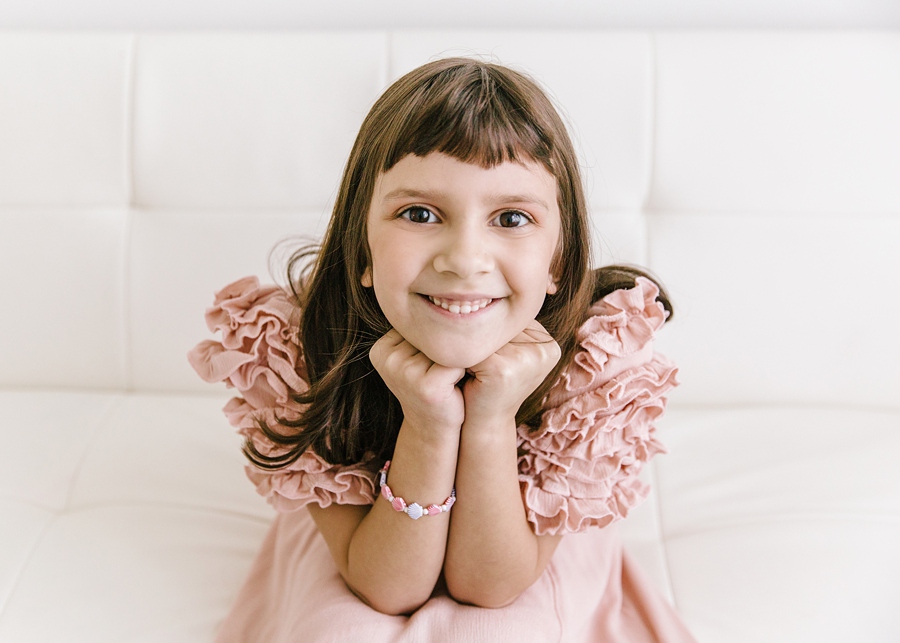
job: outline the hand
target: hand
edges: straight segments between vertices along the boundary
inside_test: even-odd
[[[519,335],[485,360],[467,371],[471,378],[465,382],[463,389],[465,404],[465,420],[467,424],[514,420],[517,411],[526,398],[540,385],[560,359],[561,350],[558,344],[546,330],[535,319]]]
[[[371,362],[388,387],[399,400],[404,414],[404,420],[422,429],[459,430],[465,418],[465,411],[462,391],[456,385],[465,375],[465,369],[446,367],[435,363],[404,339],[397,331],[392,329],[375,343],[369,353]]]

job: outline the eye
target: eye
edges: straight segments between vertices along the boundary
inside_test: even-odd
[[[402,211],[398,217],[405,218],[414,223],[420,223],[424,224],[429,223],[434,223],[438,222],[436,215],[426,208],[419,206],[412,206]]]
[[[496,219],[496,222],[500,227],[511,228],[521,227],[531,223],[531,219],[524,213],[519,211],[512,210],[501,213]]]

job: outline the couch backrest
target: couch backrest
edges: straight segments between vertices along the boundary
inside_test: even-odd
[[[676,318],[659,343],[682,367],[681,404],[827,403],[900,408],[900,301],[892,294],[900,266],[900,34],[887,32],[537,32],[348,31],[344,32],[123,34],[0,33],[0,270],[5,288],[0,325],[0,386],[208,392],[183,358],[192,344],[208,335],[201,317],[215,289],[244,274],[268,275],[267,254],[276,241],[292,235],[322,234],[344,161],[366,110],[390,81],[431,57],[482,52],[531,72],[549,88],[565,111],[581,151],[598,242],[598,263],[626,261],[647,265],[667,283],[676,305]]]

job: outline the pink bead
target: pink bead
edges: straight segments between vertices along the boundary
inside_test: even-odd
[[[392,495],[387,485],[382,485],[381,488],[381,495],[390,502],[392,499]]]
[[[391,503],[393,508],[397,511],[402,511],[406,508],[406,504],[404,500],[399,497],[395,497]]]
[[[432,504],[427,507],[427,513],[432,516],[441,513],[441,508],[434,504]]]

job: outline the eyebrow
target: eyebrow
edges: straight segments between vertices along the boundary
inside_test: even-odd
[[[430,200],[438,200],[446,197],[445,193],[438,191],[427,191],[405,188],[398,188],[386,194],[381,200],[385,202],[405,198],[412,198]],[[532,203],[540,206],[549,211],[550,207],[545,201],[534,195],[525,193],[527,194],[499,194],[491,195],[488,199],[490,203],[498,204],[507,203]]]
[[[444,196],[444,194],[440,192],[433,192],[402,188],[398,188],[386,194],[382,199],[382,201],[388,201],[403,198],[418,198],[429,199],[440,198]]]

